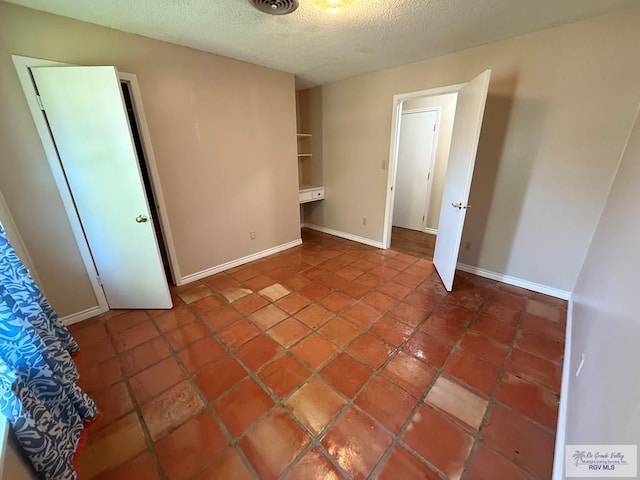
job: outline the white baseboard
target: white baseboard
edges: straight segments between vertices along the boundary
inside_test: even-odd
[[[424,228],[423,232],[426,233],[434,235],[437,235],[438,231],[437,229],[431,228]]]
[[[318,231],[349,240],[382,249],[384,248],[383,242],[376,241],[363,237],[358,236],[317,225],[306,223],[303,226],[312,230]]]
[[[199,272],[182,277],[176,282],[178,286],[187,284],[215,274],[265,257],[303,244],[301,239],[296,240],[283,244],[234,260],[210,268]]]
[[[565,342],[562,372],[562,379],[560,397],[559,410],[557,422],[555,447],[552,480],[564,480],[564,470],[566,435],[568,408],[569,385],[571,372],[572,322],[573,310],[573,297],[570,297],[568,305],[567,318],[565,334]]]
[[[69,315],[60,318],[61,322],[65,325],[71,325],[96,316],[100,315],[102,312],[99,306],[95,306],[85,310]]]
[[[458,263],[456,268],[462,271],[508,284],[561,299],[565,300],[569,300],[571,296],[571,292],[561,290],[515,277],[498,273],[472,266],[460,263]]]

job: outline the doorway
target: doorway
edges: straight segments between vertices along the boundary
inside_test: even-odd
[[[389,246],[394,249],[412,255],[432,259],[434,253],[444,182],[446,173],[457,98],[457,93],[429,94],[418,92],[415,96],[408,98],[401,103],[400,110],[397,157],[394,188],[394,197]]]
[[[138,115],[135,109],[132,90],[130,81],[121,80],[120,84],[124,100],[139,167],[147,200],[152,218],[159,219],[159,213],[158,206],[154,194],[140,131],[138,119]],[[164,236],[159,221],[154,221],[153,225],[166,277],[169,281],[175,285],[175,281],[172,282],[172,274]]]

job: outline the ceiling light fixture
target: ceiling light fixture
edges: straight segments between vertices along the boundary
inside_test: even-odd
[[[334,14],[340,13],[350,7],[358,1],[356,0],[309,0],[312,5],[318,9],[324,12]]]
[[[249,0],[249,3],[261,12],[273,15],[285,15],[293,12],[299,7],[299,0]]]

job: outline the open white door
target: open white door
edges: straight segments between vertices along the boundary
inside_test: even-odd
[[[443,196],[433,262],[447,290],[452,291],[455,272],[471,184],[491,73],[491,70],[487,70],[459,90]]]
[[[44,67],[31,68],[41,101],[80,220],[110,308],[171,308],[172,302],[144,190],[116,69],[107,67]]]
[[[425,217],[428,211],[431,180],[431,172],[435,150],[435,130],[438,114],[436,110],[416,112],[403,113],[401,119],[396,178],[393,218],[393,226],[420,231],[425,229]]]

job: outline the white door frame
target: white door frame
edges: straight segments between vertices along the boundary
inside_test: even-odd
[[[62,200],[71,228],[101,312],[104,313],[110,309],[105,295],[99,282],[97,271],[74,204],[73,199],[57,154],[56,148],[47,123],[39,105],[36,88],[32,80],[30,67],[63,66],[70,66],[70,64],[54,61],[16,55],[11,56],[18,75],[26,100],[44,149],[51,170]],[[136,75],[118,72],[121,79],[130,83],[135,108],[142,141],[145,152],[148,156],[146,160],[160,216],[160,221],[174,282],[180,277],[171,231],[167,217],[164,199],[158,178],[158,173],[143,108]]]
[[[427,224],[432,190],[433,172],[437,148],[442,107],[438,106],[434,106],[432,107],[428,107],[405,110],[401,109],[401,115],[434,112],[436,113],[434,136],[432,144],[432,148],[429,153],[427,161],[428,161],[430,174],[427,180],[427,194],[424,203],[424,216],[422,224],[422,231],[427,232]],[[400,122],[399,129],[399,138],[402,130],[402,122]],[[394,202],[395,200],[395,187],[394,189]],[[397,172],[397,161],[396,163],[396,174]]]
[[[383,232],[383,248],[386,249],[390,248],[391,239],[393,208],[395,193],[395,185],[397,169],[398,153],[402,108],[403,102],[429,96],[436,96],[458,92],[467,82],[453,85],[394,95],[392,107],[392,120],[390,150],[388,166],[387,190]]]

